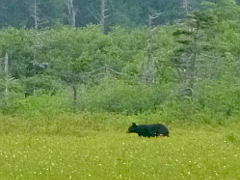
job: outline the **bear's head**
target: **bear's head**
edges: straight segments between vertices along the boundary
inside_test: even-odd
[[[137,124],[133,122],[132,124],[133,125],[129,127],[127,133],[129,133],[136,132]]]

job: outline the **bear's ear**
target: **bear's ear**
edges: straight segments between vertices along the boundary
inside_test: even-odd
[[[133,122],[132,125],[133,127],[137,126],[136,123]]]

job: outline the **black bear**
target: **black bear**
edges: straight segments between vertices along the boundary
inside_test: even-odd
[[[130,133],[136,133],[140,136],[148,137],[165,136],[169,136],[169,131],[167,127],[165,125],[161,124],[149,124],[137,125],[136,123],[132,123],[132,126],[129,127],[127,132]]]

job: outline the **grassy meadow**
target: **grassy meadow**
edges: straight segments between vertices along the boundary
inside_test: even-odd
[[[42,29],[33,29],[8,27],[0,29],[0,180],[115,180],[119,179],[130,180],[240,180],[240,174],[240,100],[240,40],[239,21],[240,7],[232,0],[219,0],[219,4],[212,1],[203,3],[206,7],[199,13],[189,14],[188,18],[179,20],[168,25],[153,26],[128,29],[121,27],[111,27],[106,35],[102,33],[99,26],[91,25],[81,28],[59,25]],[[170,129],[170,137],[146,138],[125,132],[133,122],[138,124],[151,123],[163,123]],[[150,17],[158,21],[153,13]]]
[[[224,179],[232,180],[240,178],[239,174],[240,164],[239,160],[240,152],[240,143],[239,124],[235,123],[226,125],[212,124],[201,124],[189,123],[178,121],[168,121],[164,122],[160,115],[147,115],[131,116],[112,114],[98,114],[88,113],[76,114],[63,114],[53,115],[40,119],[35,119],[7,116],[1,116],[0,129],[0,176],[2,180],[10,180],[14,179],[29,180],[63,180],[67,179],[96,180],[130,179],[134,180],[185,179],[194,179],[198,180],[215,179],[217,180]],[[143,123],[148,122],[162,122],[168,126],[170,130],[170,137],[149,138],[139,137],[135,134],[129,134],[125,132],[132,122]]]

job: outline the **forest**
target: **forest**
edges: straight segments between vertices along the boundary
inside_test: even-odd
[[[202,4],[206,1],[202,0],[148,0],[144,1],[140,0],[133,0],[129,1],[125,0],[51,0],[1,0],[0,5],[0,27],[4,27],[31,28],[40,29],[60,24],[69,25],[79,27],[85,27],[89,24],[101,24],[103,20],[107,31],[111,30],[111,27],[115,26],[119,26],[130,28],[134,28],[145,25],[149,25],[149,21],[151,18],[151,25],[159,26],[157,25],[171,24],[186,17],[186,15],[193,11],[202,9]],[[235,3],[235,1],[207,0],[207,2],[216,3],[220,3],[224,6],[224,2],[231,3]],[[240,0],[236,0],[236,3],[240,4]]]
[[[240,1],[228,0],[81,0],[0,0],[0,160],[0,177],[4,180],[42,180],[64,180],[68,179],[83,180],[116,180],[120,179],[137,180],[181,179],[203,180],[235,179],[239,178],[240,135],[239,131],[240,101]],[[134,133],[125,133],[130,125],[163,123],[169,129],[170,137],[140,137]]]
[[[101,30],[106,25],[101,23],[84,25],[84,27],[76,27],[71,25],[57,24],[43,28],[18,28],[13,26],[3,27],[0,31],[1,40],[0,44],[1,64],[1,82],[0,96],[1,100],[0,107],[2,114],[16,114],[23,115],[22,111],[27,111],[30,102],[32,107],[45,109],[49,106],[56,110],[69,112],[103,112],[118,113],[128,115],[135,115],[147,113],[155,113],[168,114],[179,119],[195,119],[197,113],[216,117],[217,121],[239,115],[239,101],[240,91],[238,83],[240,74],[239,47],[239,14],[240,8],[234,0],[220,0],[216,2],[206,1],[201,3],[196,10],[189,11],[183,19],[176,18],[172,24],[166,23],[139,25],[133,28],[125,27],[125,23],[112,26],[108,33]],[[44,103],[49,97],[59,99],[49,104]],[[151,15],[153,22],[159,15]],[[174,19],[169,17],[168,22]],[[17,19],[18,23],[24,22]],[[34,106],[35,101],[40,101]],[[204,121],[210,121],[207,117]],[[39,2],[37,6],[41,7]]]
[[[110,28],[113,26],[120,25],[124,27],[130,27],[132,28],[148,24],[149,17],[154,16],[155,17],[152,24],[159,25],[169,23],[182,18],[190,11],[198,7],[202,0],[180,0],[182,1],[174,0],[149,0],[145,1],[139,0],[133,0],[129,1],[123,0],[70,0],[2,0],[0,3],[0,27],[7,27],[11,26],[21,28],[42,28],[52,26],[59,24],[72,25],[78,27],[84,27],[90,24],[99,24],[102,20],[102,15],[104,14],[106,26]]]

